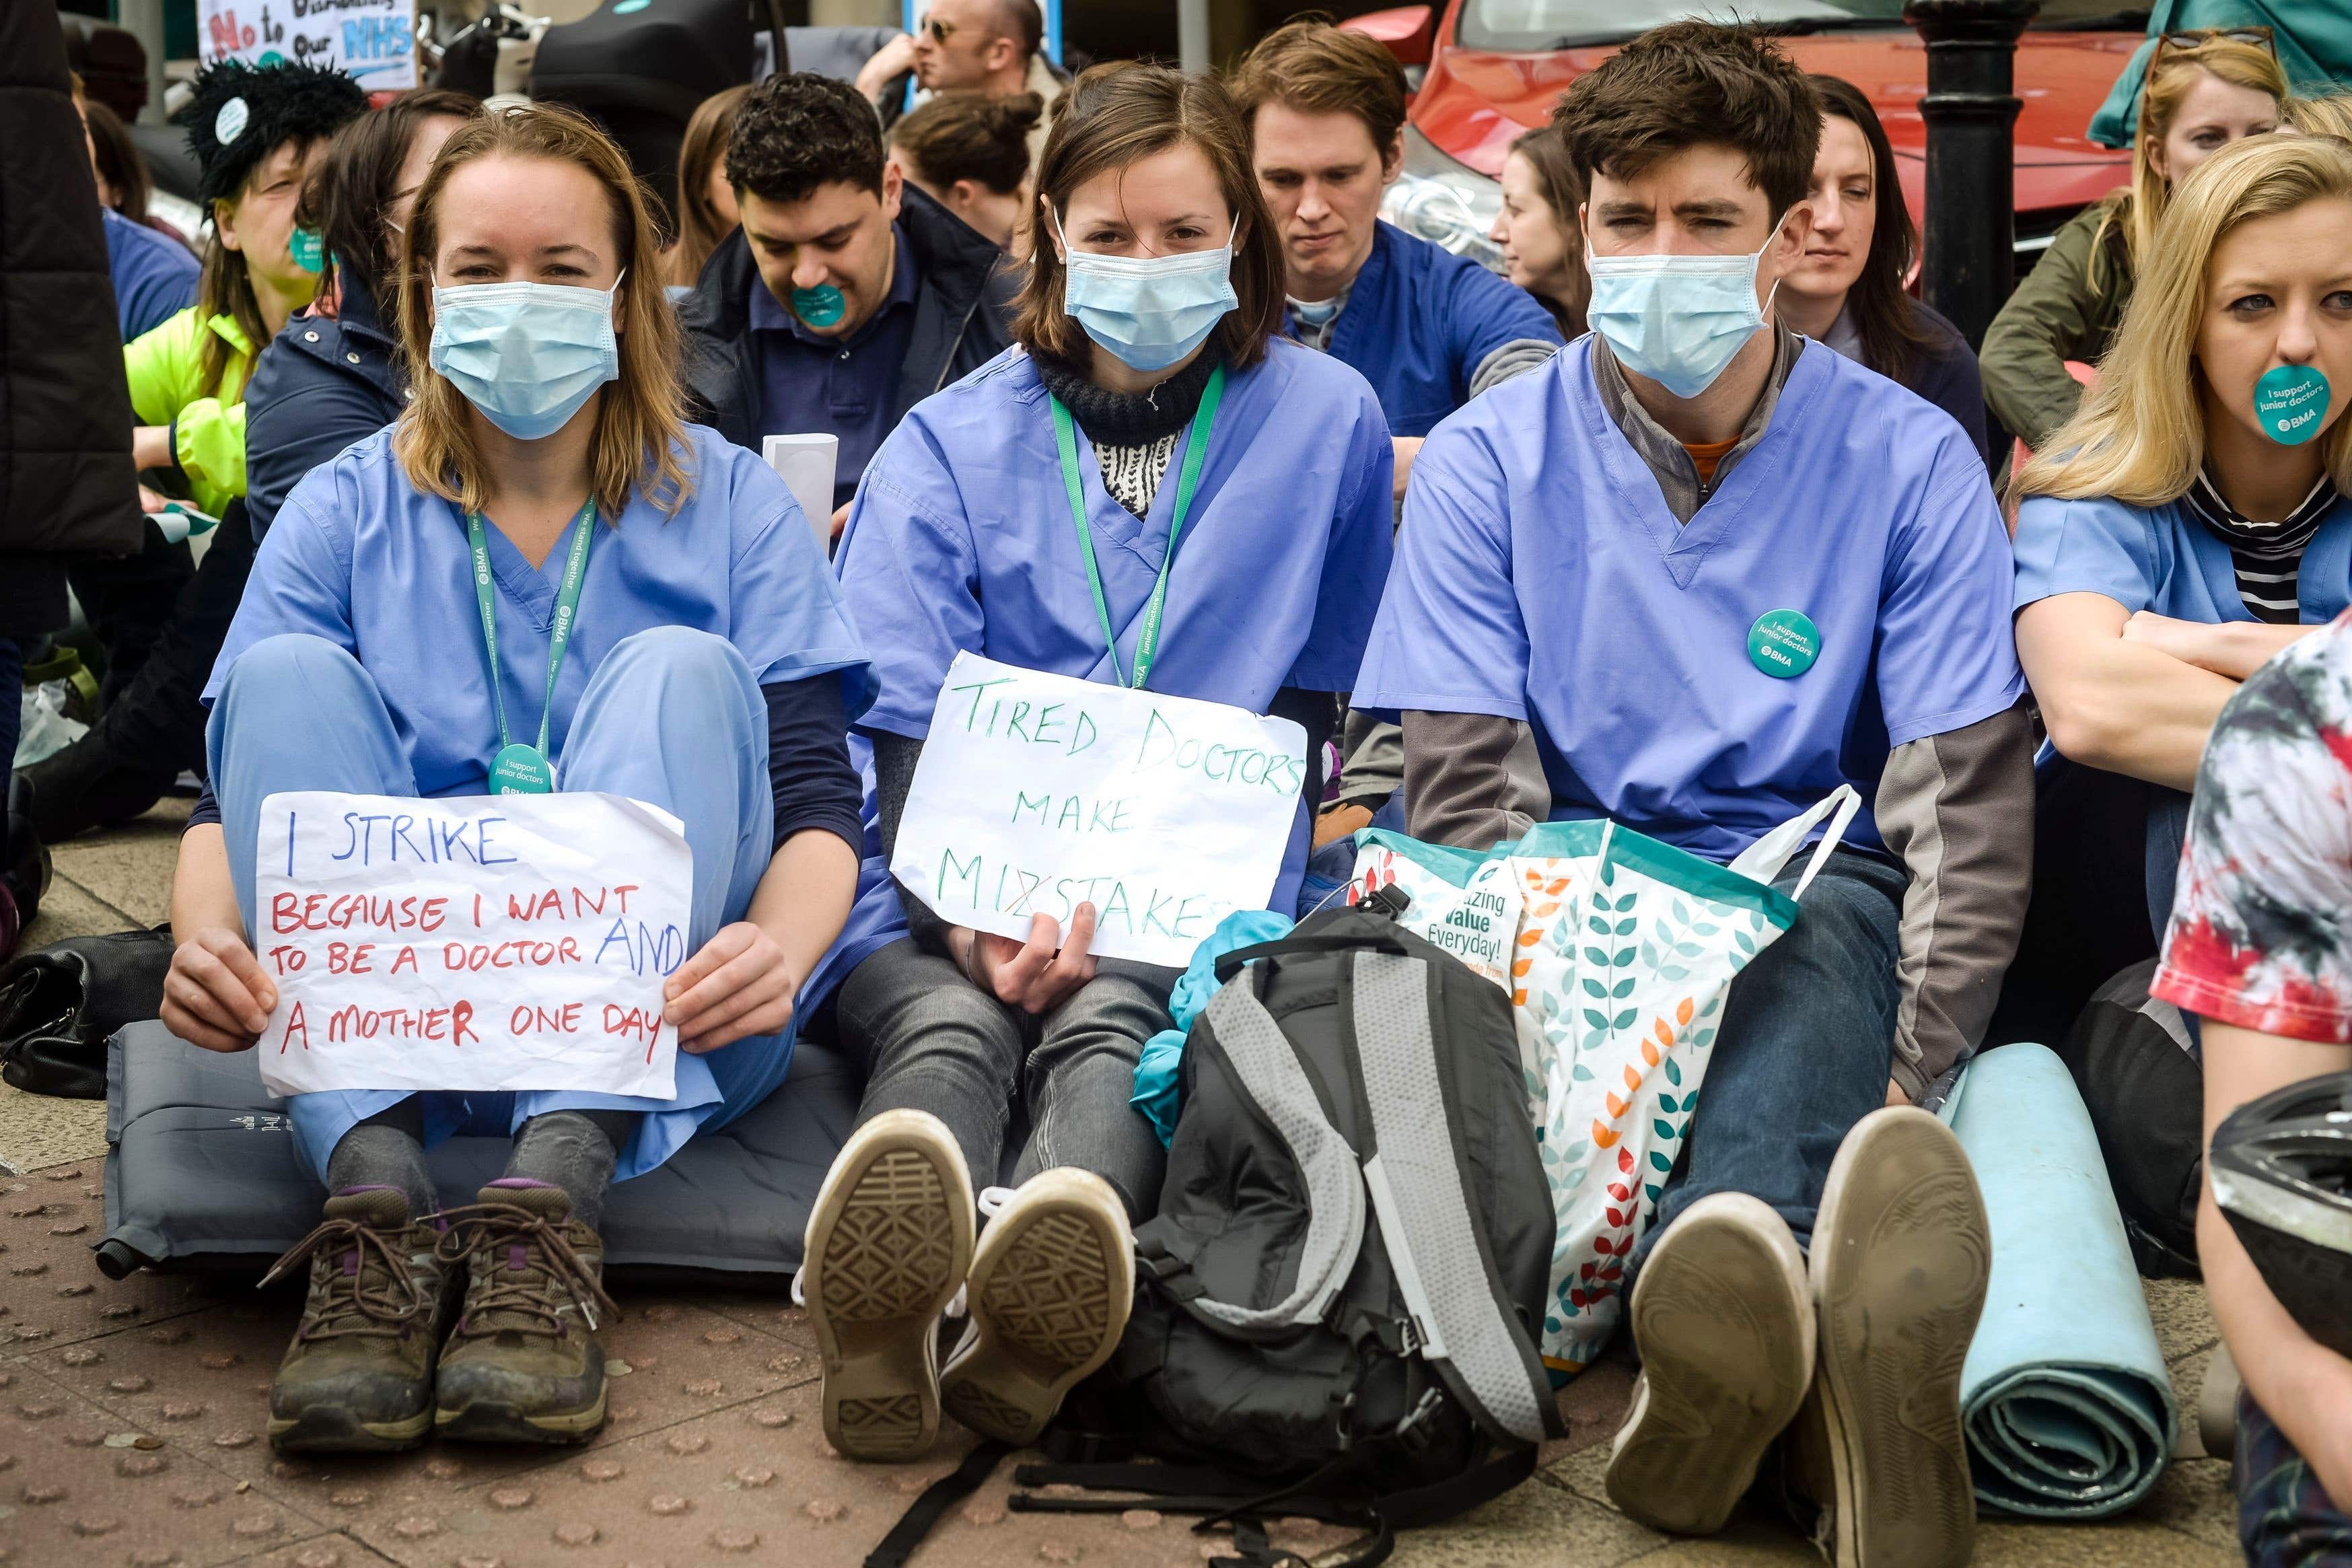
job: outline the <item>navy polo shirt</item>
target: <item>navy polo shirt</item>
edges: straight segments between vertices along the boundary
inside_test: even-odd
[[[849,502],[865,468],[891,428],[893,395],[912,338],[919,284],[904,229],[893,224],[894,263],[889,292],[876,313],[846,338],[823,336],[811,330],[776,299],[755,270],[751,286],[748,325],[761,390],[761,435],[832,433],[839,438],[834,505]]]

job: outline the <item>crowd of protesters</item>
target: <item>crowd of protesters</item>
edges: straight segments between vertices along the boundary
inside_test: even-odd
[[[0,300],[12,450],[0,486],[0,733],[12,741],[17,671],[79,608],[104,676],[89,732],[14,774],[0,850],[0,957],[38,894],[37,847],[136,817],[190,775],[202,788],[180,848],[163,1019],[197,1047],[250,1048],[277,997],[249,940],[260,802],[284,790],[446,796],[562,785],[657,804],[695,847],[690,954],[664,993],[681,1046],[675,1096],[333,1092],[291,1099],[293,1133],[325,1193],[301,1325],[272,1386],[270,1439],[289,1450],[583,1438],[605,1418],[601,1219],[606,1193],[777,1092],[800,1032],[823,1030],[866,1076],[857,1123],[819,1196],[801,1283],[825,1359],[825,1436],[852,1458],[919,1458],[949,1410],[987,1436],[1025,1443],[1114,1349],[1168,1155],[1129,1098],[1181,972],[1091,953],[1093,908],[1016,939],[957,926],[887,876],[940,685],[959,652],[1296,720],[1310,761],[1269,909],[1295,911],[1315,853],[1373,822],[1477,850],[1546,821],[1603,817],[1719,863],[1844,785],[1864,804],[1790,929],[1732,986],[1705,1110],[1625,1271],[1640,1381],[1606,1483],[1628,1515],[1676,1534],[1719,1531],[1779,1441],[1809,1422],[1874,1460],[1798,1476],[1842,1564],[1965,1563],[1973,1506],[1957,1393],[1986,1246],[1980,1208],[1873,1203],[1869,1170],[1960,1192],[1968,1162],[1930,1108],[1975,1052],[2002,1044],[2053,911],[2095,907],[2148,1006],[2179,1008],[2187,1039],[2070,1057],[2147,1257],[2202,1268],[2237,1367],[2244,1549],[2264,1564],[2352,1554],[2352,1369],[2282,1309],[2201,1184],[2203,1140],[2242,1103],[2352,1060],[2352,110],[2295,99],[2263,29],[2162,36],[2147,62],[2128,185],[2067,223],[1974,351],[1911,290],[1921,244],[1870,99],[1746,27],[1670,24],[1581,75],[1502,163],[1498,274],[1380,218],[1404,157],[1405,77],[1376,42],[1319,21],[1279,27],[1220,76],[1117,61],[1066,77],[1045,59],[1031,0],[934,0],[925,25],[839,77],[792,71],[709,99],[685,131],[673,216],[586,117],[424,89],[374,109],[349,78],[303,65],[208,67],[184,118],[206,223],[184,236],[150,216],[137,148],[27,36],[0,105],[6,266],[49,282]],[[1817,1327],[1834,1268],[1951,1281],[1951,1299],[1861,1344]],[[1098,1279],[1101,1307],[1040,1351],[989,1320],[1024,1268]],[[837,438],[830,525],[813,529],[759,448],[777,432]],[[445,1212],[424,1152],[458,1130],[510,1141],[504,1174]],[[2118,964],[2031,989],[2054,1041]],[[27,235],[19,206],[64,192],[87,211]],[[1778,616],[1801,662],[1771,668],[1753,628]],[[941,1361],[936,1323],[967,1284],[971,1325]]]

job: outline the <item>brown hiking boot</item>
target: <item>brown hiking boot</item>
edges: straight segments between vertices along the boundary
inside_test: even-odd
[[[520,1179],[505,1179],[479,1189],[478,1205],[448,1212],[439,1254],[446,1262],[467,1259],[468,1274],[462,1311],[443,1351],[437,1373],[435,1424],[445,1437],[479,1441],[571,1444],[589,1441],[606,1419],[605,1357],[597,1331],[605,1315],[618,1311],[601,1286],[602,1242],[593,1230],[571,1219],[571,1198],[558,1187]]]
[[[440,1230],[429,1221],[412,1222],[406,1197],[394,1188],[369,1187],[343,1192],[326,1200],[324,1222],[277,1261],[263,1284],[309,1258],[310,1280],[299,1324],[271,1385],[268,1439],[284,1451],[391,1451],[419,1444],[432,1426],[435,1361],[450,1303],[449,1276],[436,1252]]]

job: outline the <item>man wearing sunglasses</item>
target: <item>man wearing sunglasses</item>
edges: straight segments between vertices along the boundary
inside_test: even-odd
[[[1035,91],[1049,106],[1061,90],[1061,80],[1041,53],[1045,24],[1037,0],[933,0],[913,35],[895,37],[859,72],[857,85],[873,99],[884,83],[896,83],[910,67],[924,94],[974,90],[995,98]],[[1029,138],[1032,167],[1043,147],[1049,115],[1041,119]]]

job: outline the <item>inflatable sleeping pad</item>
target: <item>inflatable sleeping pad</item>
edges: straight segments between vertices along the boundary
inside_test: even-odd
[[[283,1101],[262,1089],[254,1055],[210,1053],[176,1039],[159,1021],[131,1025],[110,1040],[106,1236],[96,1247],[100,1268],[115,1279],[143,1266],[257,1271],[317,1225],[321,1194],[298,1159]],[[861,1084],[835,1051],[804,1039],[796,1048],[785,1084],[765,1102],[718,1131],[697,1137],[662,1167],[612,1188],[604,1226],[607,1273],[623,1279],[652,1272],[786,1279],[798,1268],[807,1216],[824,1176],[853,1125]],[[503,1168],[507,1140],[458,1136],[432,1150],[428,1162],[446,1204],[466,1203]]]

